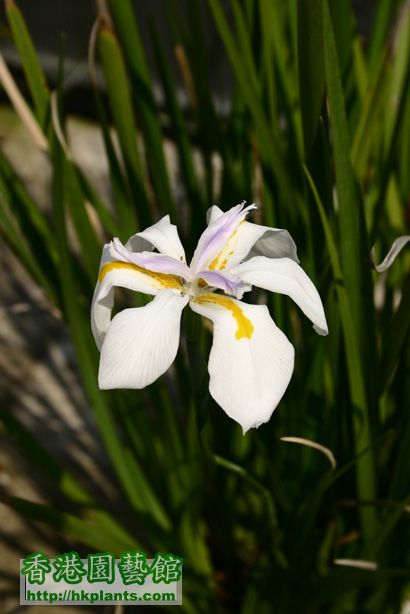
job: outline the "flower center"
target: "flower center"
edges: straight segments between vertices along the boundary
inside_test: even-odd
[[[185,281],[183,285],[183,292],[192,298],[192,299],[199,295],[205,289],[209,290],[209,286],[205,280],[197,276],[192,282]]]

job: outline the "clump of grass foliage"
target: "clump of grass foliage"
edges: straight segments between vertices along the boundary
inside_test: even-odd
[[[150,42],[164,96],[164,107],[160,110],[153,95],[152,77],[130,0],[109,0],[93,31],[93,50],[105,78],[106,96],[95,88],[95,115],[103,136],[109,164],[114,208],[103,202],[70,156],[58,129],[64,132],[64,62],[61,58],[61,86],[51,95],[21,12],[11,0],[6,3],[10,28],[27,81],[30,108],[44,136],[43,146],[52,166],[52,213],[47,213],[35,202],[4,155],[0,153],[0,226],[2,235],[50,301],[63,315],[76,352],[78,372],[124,498],[107,509],[25,431],[23,453],[49,477],[67,501],[67,509],[53,509],[16,498],[8,502],[26,516],[50,524],[85,550],[120,552],[129,549],[169,552],[184,556],[184,611],[382,613],[398,612],[410,586],[409,509],[410,390],[410,256],[404,250],[382,278],[372,268],[369,253],[374,244],[380,260],[396,237],[407,233],[410,188],[409,3],[397,0],[379,0],[367,44],[358,35],[350,1],[345,0],[280,2],[249,0],[229,2],[229,17],[220,0],[190,1],[183,15],[180,2],[164,1],[178,53],[184,57],[185,82],[191,102],[188,111],[180,108],[173,65],[153,22]],[[107,239],[117,235],[122,240],[168,213],[179,226],[184,215],[182,241],[190,254],[205,223],[206,208],[215,202],[226,208],[243,200],[261,203],[260,222],[289,230],[296,241],[302,265],[315,282],[324,301],[331,334],[319,339],[287,298],[274,296],[269,305],[275,320],[296,346],[296,370],[285,396],[269,423],[243,437],[239,427],[214,405],[208,394],[206,366],[211,336],[194,319],[183,323],[184,336],[175,369],[144,391],[99,391],[97,384],[98,356],[90,330],[89,311],[102,246],[95,215]],[[211,98],[203,37],[203,20],[213,21],[235,76],[228,113],[219,115]],[[175,144],[183,197],[174,193],[164,155],[166,134]],[[280,440],[285,435],[316,441],[331,450],[338,463],[335,470],[320,451]],[[375,562],[371,569],[336,565],[336,559]],[[13,433],[24,431],[5,410],[0,416]],[[383,304],[374,305],[375,284],[383,281]],[[69,219],[81,252],[74,251],[67,235]],[[215,153],[221,159],[221,178],[216,182]],[[111,125],[116,129],[119,147],[113,145]],[[199,151],[200,165],[194,160],[193,151]]]

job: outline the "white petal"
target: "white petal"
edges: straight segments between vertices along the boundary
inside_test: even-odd
[[[375,261],[375,247],[373,247],[370,253],[370,257],[373,264],[375,270],[380,273],[385,271],[390,268],[393,263],[399,254],[402,250],[410,241],[410,235],[402,235],[395,239],[389,251],[385,257],[382,262],[380,262],[378,266]]]
[[[134,235],[128,240],[125,246],[129,251],[136,252],[148,251],[155,248],[161,253],[176,259],[182,262],[186,262],[184,249],[181,243],[176,226],[170,223],[169,215],[166,215],[155,224],[141,232]]]
[[[209,207],[206,214],[206,219],[207,225],[209,225],[215,221],[224,213],[222,209],[221,209],[216,205]]]
[[[100,389],[125,388],[141,389],[152,383],[167,370],[174,360],[178,349],[180,333],[180,323],[182,310],[188,302],[188,297],[179,295],[169,290],[165,290],[157,295],[152,302],[143,307],[126,309],[118,314],[113,318],[101,349],[99,376],[99,385]]]
[[[149,277],[129,269],[121,268],[123,269],[114,269],[105,275],[101,282],[98,282],[94,292],[91,310],[91,326],[97,346],[101,348],[102,343],[109,326],[114,302],[114,287],[121,287],[147,294],[155,295],[160,289],[153,286]]]
[[[320,297],[312,281],[298,264],[289,258],[267,258],[260,256],[246,261],[234,268],[232,272],[245,282],[277,293],[284,294],[292,298],[309,319],[313,322],[315,331],[321,335],[328,335],[328,329],[323,307]]]
[[[114,287],[121,287],[151,295],[155,295],[160,291],[173,285],[175,293],[180,293],[181,285],[179,279],[172,275],[164,275],[144,270],[130,263],[118,262],[113,262],[110,253],[110,244],[104,245],[100,266],[99,276],[93,297],[91,309],[91,325],[96,344],[100,349],[111,320],[111,314],[114,302]]]
[[[272,228],[265,226],[253,224],[247,222],[243,230],[248,232],[250,237],[260,234],[248,253],[247,258],[259,255],[271,258],[281,258],[286,257],[291,259],[298,264],[299,262],[296,245],[293,239],[288,231],[284,229]],[[249,226],[257,227],[250,230]]]
[[[202,271],[197,274],[197,278],[200,280],[204,280],[209,287],[220,289],[225,293],[233,296],[236,298],[241,299],[244,293],[250,291],[252,288],[250,284],[246,284],[240,280],[237,276],[232,275],[224,271]]]
[[[196,312],[210,319],[214,323],[213,341],[208,367],[210,378],[210,393],[215,400],[229,416],[241,425],[244,433],[249,429],[268,421],[283,395],[290,381],[294,365],[294,349],[284,334],[274,323],[265,305],[250,305],[221,295],[211,294],[204,294],[191,301],[190,306]]]
[[[149,251],[137,252],[130,252],[121,242],[118,238],[114,238],[111,242],[110,247],[110,252],[113,260],[132,263],[145,268],[151,271],[160,273],[176,275],[192,281],[193,276],[191,271],[187,264],[175,258],[161,253]]]
[[[243,220],[237,227],[228,239],[220,252],[210,265],[210,269],[220,270],[232,268],[244,260],[257,255],[261,255],[272,258],[277,258],[288,257],[297,262],[299,262],[295,243],[287,230],[274,228],[253,223]],[[207,213],[208,224],[210,225],[214,223],[223,215],[223,211],[217,206],[212,206]]]
[[[152,243],[143,238],[139,236],[139,232],[130,237],[125,244],[127,250],[134,253],[138,253],[148,251],[152,251],[156,248]]]
[[[221,254],[225,249],[231,238],[236,233],[239,226],[251,210],[257,207],[253,204],[245,207],[245,202],[231,208],[209,224],[201,236],[199,240],[192,259],[190,265],[191,270],[195,273],[207,269],[212,269],[217,268],[215,264]]]

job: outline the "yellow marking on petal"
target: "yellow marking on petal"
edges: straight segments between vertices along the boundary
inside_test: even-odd
[[[235,336],[238,340],[244,338],[251,338],[254,331],[254,327],[251,321],[244,314],[242,309],[231,299],[222,295],[211,293],[198,295],[193,301],[199,304],[212,303],[224,307],[231,312],[237,324],[237,328]]]
[[[222,270],[226,268],[229,259],[225,258],[220,264],[219,261],[223,253],[222,251],[217,258],[215,258],[209,266],[209,269],[212,270],[216,269],[218,270]]]
[[[198,281],[198,287],[203,288],[208,286],[208,284],[204,279],[200,278]]]
[[[137,272],[149,277],[152,281],[157,282],[161,288],[171,288],[182,289],[183,287],[181,283],[180,278],[174,275],[152,271],[132,263],[116,261],[113,261],[102,266],[98,277],[98,281],[101,282],[107,274],[113,270],[120,269],[126,269]]]
[[[218,254],[210,264],[209,267],[210,270],[213,270],[217,268],[219,258],[220,254]]]
[[[233,255],[234,251],[230,249],[235,239],[239,229],[241,225],[246,220],[242,220],[235,229],[230,236],[226,244],[219,254],[218,254],[210,264],[208,268],[211,270],[221,270],[225,269],[228,263],[229,257]]]

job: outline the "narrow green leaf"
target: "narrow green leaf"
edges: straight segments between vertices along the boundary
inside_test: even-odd
[[[140,154],[138,149],[137,132],[132,105],[130,88],[122,53],[115,35],[107,26],[103,26],[98,34],[98,48],[107,85],[107,91],[111,112],[118,135],[123,156],[123,161],[127,171],[130,189],[133,195],[139,222],[143,227],[151,225],[151,216],[145,188],[145,181]]]
[[[381,54],[384,53],[387,35],[399,4],[401,0],[379,0],[375,6],[375,13],[373,19],[373,25],[369,44],[368,57],[369,73],[371,74],[376,71],[379,64]]]
[[[107,404],[109,393],[103,393],[98,389],[96,367],[97,352],[91,335],[89,323],[85,319],[77,300],[77,289],[72,267],[71,255],[68,246],[65,217],[64,196],[66,192],[65,185],[66,175],[64,169],[63,153],[57,141],[53,145],[54,172],[53,181],[53,191],[54,211],[56,234],[58,241],[63,296],[66,316],[71,330],[82,377],[88,397],[94,409],[97,423],[104,443],[123,487],[129,498],[131,503],[136,510],[145,512],[150,515],[165,529],[170,527],[169,519],[159,503],[154,506],[152,502],[156,497],[153,493],[151,498],[151,507],[147,507],[147,502],[140,489],[140,482],[144,480],[139,468],[130,456],[126,446],[122,445],[118,436],[113,419]],[[144,481],[145,495],[148,487]]]
[[[75,480],[71,474],[62,470],[57,464],[50,454],[42,447],[11,413],[0,407],[0,419],[14,439],[21,447],[29,458],[58,484],[61,491],[72,500],[81,504],[92,503],[90,497]]]
[[[241,55],[245,70],[251,81],[251,88],[260,98],[261,92],[261,88],[257,73],[254,59],[251,44],[252,40],[248,28],[248,24],[241,3],[237,2],[233,2],[231,5],[232,12],[238,38],[241,42]]]
[[[109,165],[109,170],[113,193],[113,199],[116,210],[118,223],[121,228],[118,237],[125,242],[130,236],[130,229],[134,229],[137,227],[136,216],[131,205],[132,201],[132,194],[124,176],[123,171],[119,162],[110,131],[109,123],[106,112],[99,91],[95,89],[95,97],[97,114],[104,142],[105,149]]]
[[[386,98],[390,84],[390,75],[387,61],[388,57],[387,52],[381,59],[379,67],[373,78],[372,84],[368,88],[365,98],[362,111],[353,139],[351,151],[351,157],[353,166],[358,176],[363,177],[367,169],[367,165],[370,155],[374,153],[375,141],[380,143],[379,134],[379,129],[382,113],[386,104]]]
[[[407,336],[410,329],[410,277],[408,277],[404,286],[400,303],[395,314],[384,335],[383,340],[383,348],[381,366],[381,372],[382,382],[381,389],[383,390],[389,381],[397,364],[399,357]]]
[[[276,121],[278,110],[278,95],[275,86],[275,32],[274,25],[277,17],[275,13],[275,7],[273,3],[265,0],[259,0],[259,8],[262,33],[264,78],[266,83],[269,114],[273,129],[277,131]],[[275,139],[280,138],[276,132]]]
[[[322,223],[336,286],[343,329],[351,395],[353,405],[352,412],[356,452],[359,456],[364,449],[369,451],[365,454],[358,457],[357,464],[357,478],[359,497],[365,500],[375,498],[376,480],[373,455],[371,448],[371,438],[369,420],[367,413],[367,404],[361,362],[360,351],[347,289],[343,275],[337,247],[333,235],[332,231],[315,185],[306,167],[305,172],[317,205]],[[376,518],[373,508],[361,509],[361,522],[363,535],[365,543],[369,543],[373,537],[376,525]]]
[[[4,177],[0,168],[0,229],[7,242],[25,265],[28,271],[33,277],[45,290],[49,297],[56,306],[60,304],[57,273],[52,258],[47,250],[47,245],[43,243],[41,238],[38,242],[38,234],[24,208],[16,195],[6,182],[8,176]]]
[[[305,151],[305,158],[307,158],[314,142],[318,127],[324,92],[324,70],[323,47],[322,16],[322,0],[315,0],[308,2],[304,0],[298,0],[298,46],[300,102],[301,106]]]
[[[30,223],[30,225],[36,233],[38,242],[43,242],[50,255],[51,260],[56,261],[56,251],[54,243],[54,238],[48,223],[46,217],[27,190],[23,182],[19,178],[15,170],[14,170],[4,154],[0,151],[0,172],[13,194],[16,204],[20,208],[21,216],[26,216]]]
[[[286,102],[286,106],[299,103],[297,78],[298,78],[296,71],[289,70],[289,30],[291,27],[289,22],[292,18],[290,14],[291,10],[290,5],[285,3],[274,3],[269,0],[259,0],[260,10],[260,19],[262,23],[262,27],[265,31],[269,31],[269,36],[273,50],[273,56],[270,57],[270,62],[274,71],[277,72],[278,77],[276,85],[277,90],[281,89],[283,98]],[[277,114],[270,119],[277,122]],[[277,91],[275,95],[279,96],[281,92]],[[298,4],[292,3],[296,8]]]
[[[405,195],[410,193],[410,173],[408,173],[408,168],[410,168],[410,140],[406,137],[410,132],[410,96],[407,96],[402,104],[401,121],[400,130],[396,129],[394,134],[397,138],[397,148],[399,153],[398,168],[399,179],[402,194]],[[398,127],[398,123],[396,119],[396,124]]]
[[[341,255],[347,288],[352,304],[356,324],[355,328],[358,332],[360,327],[361,305],[361,283],[360,278],[363,268],[362,255],[360,251],[364,231],[361,227],[361,202],[350,159],[350,145],[349,132],[344,103],[342,86],[336,47],[327,1],[323,0],[324,45],[326,80],[332,122],[333,150],[335,160],[336,182],[340,212]]]
[[[392,64],[391,71],[391,80],[389,80],[388,97],[385,119],[385,151],[388,155],[396,130],[397,123],[402,118],[402,109],[409,97],[408,92],[409,88],[410,70],[410,10],[404,6],[401,12],[395,32],[392,44],[392,51],[393,55],[391,59]]]
[[[14,41],[17,47],[27,81],[34,104],[37,118],[41,127],[44,129],[48,112],[49,94],[45,77],[25,22],[20,10],[13,0],[6,0],[6,13],[13,35]]]
[[[274,135],[267,122],[263,107],[256,91],[252,86],[255,81],[255,77],[249,74],[249,68],[244,64],[241,51],[222,8],[218,0],[208,0],[208,5],[211,10],[216,25],[224,44],[240,87],[244,99],[252,114],[256,129],[258,145],[260,149],[262,158],[273,171],[282,189],[282,198],[290,202],[293,191],[289,181],[289,174],[285,168],[283,158],[280,154],[281,148],[278,143],[274,141]]]
[[[60,467],[53,457],[42,447],[16,418],[11,413],[0,407],[0,418],[10,434],[24,452],[26,458],[30,458],[31,461],[53,480],[54,487],[76,504],[82,506],[85,514],[92,518],[95,522],[103,527],[106,534],[121,540],[125,547],[130,548],[129,544],[133,543],[134,538],[125,531],[117,521],[113,520],[107,512],[98,509],[98,505],[91,495],[83,488],[75,477],[69,472]]]
[[[92,226],[91,221],[86,208],[86,199],[81,189],[78,175],[74,167],[70,161],[65,160],[63,166],[65,177],[66,201],[69,205],[69,210],[81,248],[81,257],[87,271],[88,277],[91,283],[94,283],[99,264],[101,251],[95,228]]]
[[[171,118],[173,137],[177,146],[181,168],[189,199],[191,205],[194,209],[198,208],[204,212],[205,206],[202,195],[199,188],[199,183],[194,164],[192,153],[192,146],[190,142],[185,120],[177,98],[177,94],[169,63],[166,57],[157,30],[153,24],[152,31],[152,39],[159,72],[167,102],[167,108]],[[199,233],[201,222],[198,215],[193,215],[193,230]]]
[[[400,409],[401,419],[397,421],[395,428],[395,438],[397,438],[394,454],[394,465],[389,477],[389,497],[399,501],[408,496],[410,489],[410,476],[408,470],[408,452],[410,448],[410,417],[407,408],[409,404],[410,394],[409,376],[410,372],[410,345],[409,341],[410,337],[409,332],[407,338],[407,343],[402,349],[402,358],[398,366],[396,378],[402,380],[402,384],[396,392]]]
[[[152,91],[150,80],[149,70],[132,6],[129,0],[118,2],[110,0],[109,5],[113,20],[124,50],[124,54],[130,69],[134,91],[134,99],[139,119],[140,128],[143,135],[147,154],[147,163],[150,169],[156,196],[161,212],[175,215],[175,206],[172,195],[168,173],[165,161],[163,146],[163,138],[156,105]]]
[[[328,5],[332,21],[332,26],[334,34],[341,74],[345,76],[351,61],[352,44],[353,36],[353,24],[352,5],[350,0],[329,0]]]
[[[3,502],[25,517],[33,521],[38,521],[52,527],[58,531],[68,539],[72,539],[97,551],[110,551],[117,555],[121,554],[124,548],[141,547],[135,539],[131,542],[115,539],[113,535],[106,532],[98,523],[84,520],[73,515],[45,505],[32,502],[22,498],[1,496]]]
[[[410,497],[406,497],[406,499],[399,504],[396,509],[394,509],[388,513],[384,519],[383,524],[372,542],[368,546],[366,555],[370,557],[375,558],[393,530],[394,530],[400,520],[408,507],[410,503]]]
[[[342,267],[356,334],[358,338],[369,405],[369,409],[363,411],[371,411],[372,422],[377,422],[375,403],[374,374],[376,367],[375,361],[377,354],[375,335],[375,322],[368,239],[365,225],[363,199],[353,169],[350,156],[350,141],[340,71],[330,15],[327,2],[323,0],[324,51],[326,80],[330,111],[339,213],[340,249]]]
[[[368,88],[368,80],[367,67],[363,49],[362,37],[356,36],[353,43],[353,66],[355,74],[355,79],[357,86],[357,91],[361,105],[364,104]]]
[[[99,220],[106,231],[112,236],[119,236],[120,232],[119,227],[109,211],[98,195],[93,187],[80,169],[75,165],[72,166],[75,173],[80,190],[86,200],[90,202],[97,215]]]

